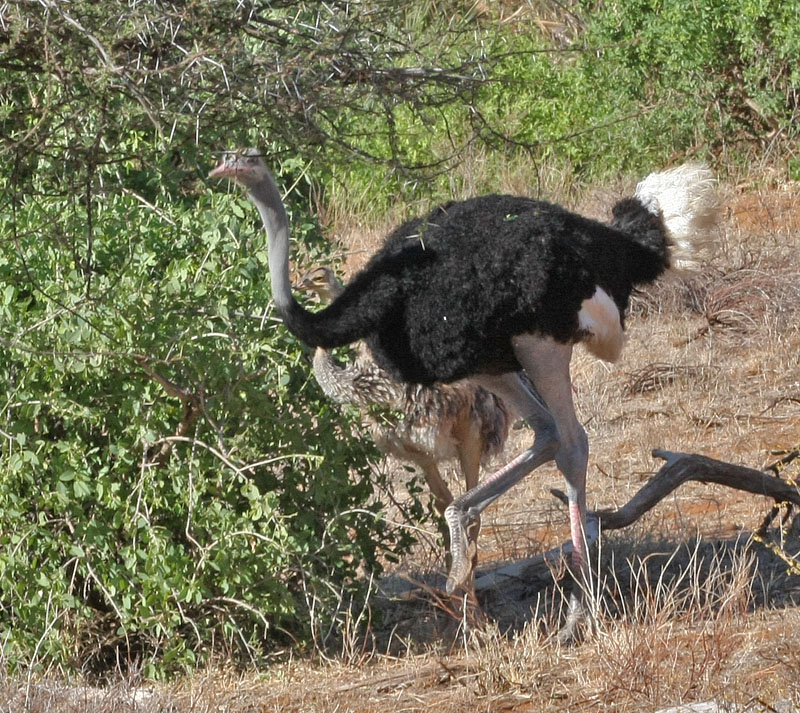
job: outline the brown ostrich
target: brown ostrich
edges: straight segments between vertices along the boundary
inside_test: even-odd
[[[376,363],[367,349],[361,347],[355,360],[345,365],[337,363],[330,350],[319,347],[314,352],[313,366],[316,379],[325,394],[336,402],[351,404],[362,410],[371,435],[382,452],[418,466],[433,496],[436,509],[442,516],[453,497],[439,470],[439,463],[455,459],[459,464],[465,483],[465,492],[473,489],[478,483],[481,465],[490,458],[501,453],[506,441],[512,417],[503,402],[490,392],[468,381],[428,385],[400,382]],[[307,271],[296,284],[298,290],[314,293],[324,305],[332,302],[344,289],[329,267],[316,267]],[[477,562],[477,537],[479,526],[477,521],[470,529],[469,549],[474,566]],[[398,412],[399,418],[386,417],[385,411]],[[375,408],[381,409],[380,415],[375,413]]]

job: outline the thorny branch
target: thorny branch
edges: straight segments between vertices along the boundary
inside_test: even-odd
[[[299,152],[315,153],[320,147],[348,158],[354,155],[414,176],[447,173],[475,141],[533,149],[541,143],[513,140],[503,122],[480,113],[478,95],[487,82],[500,81],[493,71],[516,51],[488,52],[477,25],[468,14],[439,18],[434,10],[420,33],[409,23],[403,8],[390,3],[325,2],[238,2],[234,4],[112,2],[80,17],[54,0],[41,0],[0,10],[0,45],[3,49],[2,67],[8,71],[9,85],[0,90],[0,99],[24,97],[31,73],[51,75],[71,91],[63,94],[54,91],[46,102],[19,102],[18,116],[0,147],[0,155],[24,151],[29,144],[50,152],[55,128],[41,119],[41,112],[70,116],[78,137],[85,134],[85,112],[69,110],[120,94],[135,100],[141,115],[127,118],[147,132],[154,126],[161,137],[172,137],[179,126],[192,127],[198,137],[202,125],[229,126],[235,137],[256,111],[262,132]],[[469,116],[470,131],[451,147],[450,155],[424,163],[396,144],[387,152],[363,134],[362,119],[390,112],[391,117],[411,113],[422,126],[447,107],[461,107]],[[120,160],[112,128],[104,129],[103,150],[109,155],[96,157],[98,164]],[[565,46],[540,50],[549,53],[579,53],[593,50],[565,36]],[[221,34],[206,31],[224,20],[229,29]],[[71,48],[81,49],[80,61],[71,61]]]

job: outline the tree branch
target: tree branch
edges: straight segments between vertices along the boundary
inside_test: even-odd
[[[693,453],[676,453],[656,448],[652,456],[666,461],[659,471],[624,505],[618,510],[597,510],[588,513],[588,517],[599,520],[602,530],[619,530],[632,524],[666,497],[685,483],[692,480],[702,483],[712,483],[771,498],[777,502],[800,506],[800,492],[795,485],[782,479],[745,466],[729,463]],[[567,503],[567,496],[559,490],[553,489],[551,493],[563,502]]]
[[[694,481],[705,483],[714,483],[774,499],[776,503],[789,503],[790,507],[800,505],[800,491],[795,483],[754,469],[717,460],[696,454],[679,453],[657,449],[652,452],[654,457],[667,461],[659,471],[641,488],[627,504],[617,510],[601,510],[588,512],[587,539],[591,541],[597,538],[598,522],[601,531],[625,528],[632,524],[685,482]],[[477,573],[475,581],[476,592],[508,585],[512,581],[527,580],[540,574],[544,566],[553,564],[570,551],[570,542],[538,555]],[[757,533],[764,531],[780,509],[776,506],[765,519]],[[568,498],[562,491],[554,489],[550,492],[566,504]]]
[[[180,387],[151,368],[147,362],[146,357],[140,355],[135,358],[142,369],[155,381],[162,386],[169,396],[179,399],[183,405],[183,412],[173,438],[181,439],[186,438],[198,417],[202,412],[202,400],[198,395],[185,388]],[[147,454],[150,465],[163,466],[168,460],[172,451],[173,439],[163,439],[158,450]]]
[[[762,496],[769,497],[779,503],[786,502],[800,507],[800,492],[795,485],[775,476],[750,468],[713,459],[697,454],[679,453],[657,449],[652,452],[654,457],[666,460],[665,464],[634,496],[627,504],[617,510],[602,510],[591,512],[587,515],[600,521],[602,530],[620,529],[629,526],[685,482],[694,481],[705,483],[714,483]],[[566,496],[560,491],[550,490],[554,495],[566,503]]]

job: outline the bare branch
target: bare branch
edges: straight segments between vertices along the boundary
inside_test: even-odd
[[[175,431],[174,438],[182,439],[186,438],[199,415],[203,412],[202,401],[198,395],[185,388],[180,387],[157,372],[148,365],[146,357],[140,355],[135,358],[142,369],[155,381],[162,386],[169,396],[179,399],[183,405],[183,410],[181,419]],[[158,451],[154,453],[147,452],[148,465],[162,466],[167,462],[172,451],[173,439],[162,439]]]
[[[665,464],[636,494],[630,501],[618,510],[602,510],[589,513],[589,517],[598,519],[603,530],[621,529],[632,524],[685,482],[692,481],[717,484],[771,498],[779,503],[786,502],[800,507],[800,492],[795,485],[776,477],[751,468],[716,460],[697,454],[679,453],[656,449],[652,456],[665,460]],[[558,490],[550,490],[554,495],[566,503],[566,496]]]

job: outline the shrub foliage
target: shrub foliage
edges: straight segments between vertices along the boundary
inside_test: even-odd
[[[2,334],[0,372],[8,386],[2,408],[2,476],[0,486],[0,623],[7,662],[31,656],[102,668],[135,658],[190,664],[216,646],[232,653],[254,655],[264,644],[308,637],[312,610],[320,627],[347,601],[359,562],[375,569],[378,555],[394,548],[394,538],[370,503],[369,447],[359,441],[351,420],[326,404],[310,376],[307,358],[277,321],[270,306],[264,238],[243,197],[204,192],[182,200],[161,193],[146,197],[119,188],[135,184],[136,160],[90,174],[93,190],[74,195],[33,175],[28,193],[15,201],[0,263]],[[292,211],[307,253],[320,257],[315,224]]]

